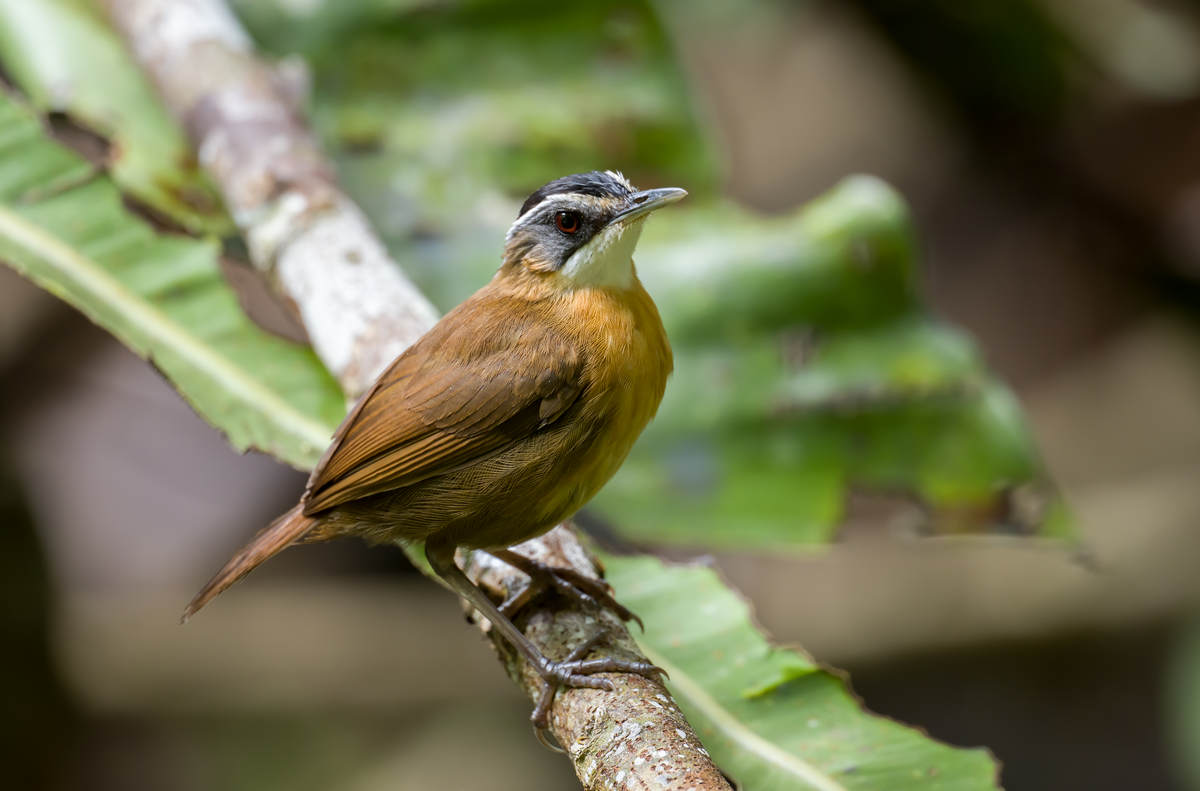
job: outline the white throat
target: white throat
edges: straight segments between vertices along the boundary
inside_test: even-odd
[[[570,256],[560,270],[559,274],[578,286],[627,288],[632,284],[633,276],[632,254],[641,233],[644,216],[627,223],[617,222],[605,227],[584,245]]]

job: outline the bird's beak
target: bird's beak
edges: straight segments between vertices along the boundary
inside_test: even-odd
[[[627,222],[642,217],[651,212],[666,205],[680,201],[689,194],[685,189],[669,187],[640,191],[635,193],[629,198],[631,206],[612,218],[611,222]]]

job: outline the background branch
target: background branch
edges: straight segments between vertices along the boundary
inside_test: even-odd
[[[433,324],[437,312],[390,259],[357,207],[337,186],[332,171],[296,106],[294,81],[255,57],[250,40],[221,0],[105,0],[110,16],[192,140],[204,167],[218,183],[232,216],[245,237],[254,263],[296,308],[319,356],[352,398],[362,392],[385,365]],[[570,690],[559,694],[553,712],[550,729],[566,750],[585,789],[729,789],[665,688],[645,678],[615,675],[616,691]],[[519,624],[548,657],[563,656],[602,623],[618,653],[643,659],[627,630],[615,617],[535,596],[521,613]],[[519,551],[543,561],[596,576],[596,563],[570,528],[560,526],[548,535],[520,546]],[[479,553],[467,570],[486,589],[499,593],[517,589],[528,581],[518,572]],[[538,691],[538,678],[493,635],[492,639],[512,676],[533,699]]]

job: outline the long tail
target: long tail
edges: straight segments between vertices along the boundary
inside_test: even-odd
[[[185,609],[181,622],[185,622],[215,597],[231,586],[259,565],[301,538],[315,526],[317,520],[303,515],[301,505],[297,505],[264,528],[244,547],[202,588]]]

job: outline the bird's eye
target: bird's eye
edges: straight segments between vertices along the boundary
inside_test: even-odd
[[[568,211],[560,211],[555,214],[554,219],[555,225],[558,230],[567,234],[575,234],[579,229],[581,224],[579,213]]]

